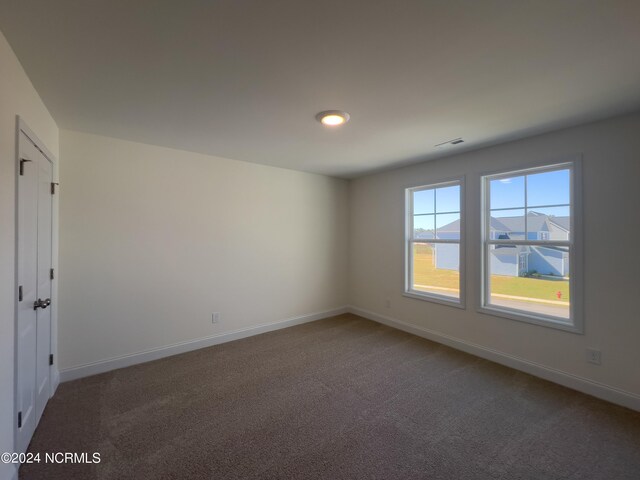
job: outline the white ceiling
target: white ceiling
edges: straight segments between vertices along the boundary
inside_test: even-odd
[[[439,0],[134,0],[0,0],[0,26],[58,124],[64,128],[276,166],[345,177],[424,160],[634,110],[640,109],[640,2],[631,0]],[[317,111],[340,108],[351,113],[351,121],[339,130],[323,128],[314,118]],[[433,145],[461,136],[466,143],[448,150],[435,150]]]

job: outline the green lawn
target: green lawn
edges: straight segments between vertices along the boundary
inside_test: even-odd
[[[492,275],[491,282],[491,292],[495,294],[501,294],[548,300],[558,301],[557,292],[562,292],[561,301],[570,301],[569,281],[565,279],[556,280]],[[459,289],[459,273],[450,270],[436,269],[433,262],[433,254],[430,245],[416,244],[414,248],[414,283],[424,285]]]
[[[421,244],[414,244],[414,283],[417,284],[459,289],[459,273],[451,270],[440,269],[436,269],[434,265],[432,249],[429,245]]]

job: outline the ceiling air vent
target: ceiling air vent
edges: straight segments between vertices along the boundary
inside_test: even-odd
[[[458,138],[451,140],[433,146],[437,149],[442,149],[457,145],[458,145],[465,142],[462,138]]]

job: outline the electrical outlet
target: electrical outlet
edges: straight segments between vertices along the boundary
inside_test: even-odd
[[[216,324],[219,323],[220,319],[220,312],[214,312],[212,315],[212,324]]]
[[[601,365],[602,357],[602,352],[599,350],[592,348],[588,348],[587,351],[587,362],[590,363],[597,365]]]

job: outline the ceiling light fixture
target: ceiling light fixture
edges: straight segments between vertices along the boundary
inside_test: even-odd
[[[335,110],[328,110],[320,112],[316,115],[316,119],[321,123],[326,126],[331,127],[335,127],[340,126],[348,122],[350,118],[349,114],[343,111]]]

